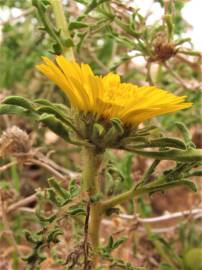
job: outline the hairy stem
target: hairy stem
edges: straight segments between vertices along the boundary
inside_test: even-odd
[[[126,201],[127,200],[128,200],[134,196],[135,194],[136,185],[134,185],[131,189],[127,191],[120,194],[116,195],[111,198],[107,199],[102,203],[103,207],[105,210],[109,208],[111,208],[117,205],[117,204],[121,204],[121,203]]]
[[[103,211],[105,211],[110,208],[114,207],[118,204],[120,204],[136,196],[147,193],[154,192],[155,192],[168,189],[174,186],[183,185],[181,184],[187,185],[187,182],[190,182],[182,179],[183,180],[179,181],[163,182],[161,180],[157,180],[147,184],[147,185],[142,186],[143,182],[137,184],[132,187],[127,191],[120,194],[114,196],[110,198],[103,201],[102,203],[102,207]]]
[[[96,199],[96,195],[100,194],[99,193],[98,175],[98,171],[102,160],[102,155],[96,152],[96,150],[92,147],[85,147],[83,150],[84,162],[83,175],[82,179],[83,183],[82,183],[84,192],[87,192],[89,199],[91,202],[90,208],[89,229],[89,233],[91,245],[94,252],[95,254],[98,249],[99,245],[99,232],[102,215],[103,211],[102,210],[102,206],[100,201]]]
[[[68,29],[67,20],[66,20],[63,8],[61,1],[62,0],[50,0],[55,17],[56,24],[57,28],[61,31],[61,37],[65,40],[69,38],[70,38],[70,34]],[[68,60],[73,60],[74,58],[73,52],[72,48],[67,47],[69,48],[64,48],[64,53]]]

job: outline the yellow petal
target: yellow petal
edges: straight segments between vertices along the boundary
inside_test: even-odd
[[[81,111],[90,112],[101,117],[110,118],[117,117],[121,119],[123,123],[132,124],[136,125],[155,116],[187,108],[191,106],[191,103],[185,103],[186,96],[178,97],[167,91],[159,89],[154,86],[149,86],[139,87],[130,83],[121,83],[119,75],[110,73],[102,77],[99,77],[94,74],[89,65],[85,64],[80,65],[74,61],[68,61],[62,56],[56,56],[56,64],[46,57],[43,58],[45,64],[37,65],[37,68],[51,80],[55,83],[66,93],[69,98],[71,103]]]

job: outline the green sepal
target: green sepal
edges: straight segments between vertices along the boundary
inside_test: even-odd
[[[115,141],[118,136],[117,131],[114,125],[113,124],[111,128],[109,128],[109,129],[106,133],[103,139],[105,145],[111,144],[112,142],[116,142]]]
[[[124,134],[124,130],[122,126],[122,124],[120,120],[116,118],[115,118],[111,120],[111,124],[112,124],[111,128],[109,128],[104,137],[103,140],[105,145],[109,144],[111,145],[116,144],[117,137],[118,138],[119,138]]]
[[[113,127],[114,125],[117,131],[118,133],[119,131],[119,136],[124,134],[124,131],[122,121],[121,123],[120,119],[116,118],[112,118],[114,119],[111,119],[111,121],[113,125]]]
[[[92,133],[92,141],[96,141],[94,142],[98,141],[96,140],[103,136],[105,132],[105,128],[100,124],[99,123],[95,123],[93,126]]]

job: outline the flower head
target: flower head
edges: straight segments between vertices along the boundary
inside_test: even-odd
[[[142,122],[155,116],[191,107],[192,103],[184,103],[186,96],[178,97],[166,91],[157,88],[153,86],[145,86],[141,87],[128,83],[121,83],[119,75],[111,73],[104,76],[95,76],[89,65],[85,64],[79,64],[73,61],[68,61],[62,56],[56,56],[56,64],[46,57],[43,56],[44,64],[37,65],[38,70],[39,70],[60,87],[68,97],[72,105],[82,112],[90,112],[100,117],[109,119],[118,118],[125,124],[137,125]]]

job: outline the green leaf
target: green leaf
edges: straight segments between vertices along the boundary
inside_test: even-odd
[[[55,215],[54,215],[47,217],[41,214],[39,208],[36,212],[36,215],[40,222],[43,223],[50,223],[54,220],[55,220],[57,216]]]
[[[44,113],[53,115],[57,118],[59,118],[59,120],[64,121],[65,121],[65,119],[63,115],[56,108],[52,106],[51,107],[49,106],[40,106],[40,107],[36,109],[36,112],[40,114],[46,114]]]
[[[44,113],[40,116],[39,121],[45,124],[46,126],[60,137],[64,139],[64,140],[68,142],[69,135],[69,131],[67,126],[59,120],[52,114],[50,114]]]
[[[192,136],[187,128],[184,124],[180,122],[176,122],[176,124],[178,128],[181,132],[183,136],[185,142],[188,146],[190,145],[194,147],[195,147],[195,146],[192,141]]]
[[[113,249],[114,249],[118,248],[121,244],[125,242],[127,239],[126,237],[123,237],[115,241],[113,245]]]
[[[49,231],[48,236],[48,242],[51,242],[58,243],[59,239],[58,241],[58,236],[63,234],[60,228],[58,227],[55,228],[51,231]]]
[[[126,241],[127,239],[126,237],[122,237],[119,239],[115,241],[114,240],[112,236],[110,236],[108,240],[107,246],[103,249],[108,253],[109,253],[113,250],[119,247],[122,243]]]
[[[25,109],[21,107],[13,105],[4,104],[0,104],[0,115],[9,114],[19,115],[22,116],[26,116],[28,112],[27,109]]]
[[[69,27],[68,27],[70,31],[74,30],[75,29],[79,29],[88,27],[88,24],[78,21],[73,21],[75,22],[70,22],[69,25]]]
[[[36,110],[37,113],[41,114],[45,113],[53,115],[60,120],[66,125],[69,127],[71,127],[71,129],[77,132],[75,129],[75,128],[72,123],[71,118],[70,120],[67,116],[68,112],[68,108],[62,104],[52,103],[46,100],[42,99],[38,99],[34,102],[43,105],[43,106],[38,107]]]
[[[187,176],[202,176],[202,171],[194,171],[190,172],[191,173]]]
[[[105,42],[103,46],[100,50],[98,54],[98,57],[102,63],[106,64],[106,66],[109,62],[110,63],[113,53],[114,41],[112,38],[106,38]]]
[[[52,54],[59,55],[63,52],[62,51],[61,45],[56,42],[52,44],[53,52],[51,52]]]
[[[48,188],[50,189],[47,189],[48,196],[47,196],[49,200],[57,206],[60,207],[63,203],[64,200],[59,196],[58,196],[53,188]]]
[[[138,148],[143,148],[158,147],[162,148],[163,147],[168,147],[186,150],[186,146],[183,141],[180,140],[175,138],[160,138],[158,139],[154,139],[144,143],[132,143],[128,145],[129,147]]]
[[[176,268],[169,264],[165,263],[161,263],[160,266],[162,270],[176,270]]]
[[[113,238],[114,237],[110,236],[108,241],[108,245],[107,246],[110,250],[113,249],[113,245],[114,243]]]
[[[176,149],[161,151],[148,151],[138,150],[134,148],[131,148],[127,146],[128,147],[125,147],[126,150],[134,152],[143,156],[149,157],[161,160],[173,160],[181,162],[195,162],[202,161],[202,150],[200,149],[195,149],[179,150],[181,149],[176,150]]]
[[[74,197],[79,194],[80,190],[79,186],[77,185],[76,180],[71,180],[69,184],[69,191],[71,195],[71,197]]]
[[[53,102],[52,104],[49,100],[45,99],[35,99],[34,102],[38,104],[42,104],[43,105],[52,107],[53,106]]]
[[[67,199],[70,200],[71,198],[70,192],[64,189],[59,182],[52,177],[48,179],[48,182],[50,186],[54,188],[55,192],[59,195],[64,199],[67,200]]]
[[[77,207],[73,207],[69,209],[68,214],[72,216],[85,215],[86,215],[86,212],[84,208],[79,206],[75,206]]]
[[[74,44],[72,40],[72,39],[69,38],[65,40],[64,39],[63,43],[66,48],[69,48],[74,46]]]
[[[42,242],[42,238],[44,238],[40,235],[38,235],[31,233],[32,232],[26,230],[25,232],[25,236],[27,240],[28,241],[33,244],[37,244]]]
[[[2,104],[7,104],[14,105],[22,107],[31,111],[35,110],[34,109],[32,102],[31,102],[27,99],[23,97],[19,96],[8,96],[10,97],[6,97],[3,101]]]
[[[152,182],[152,185],[154,186],[147,187],[149,186],[143,187],[144,190],[145,188],[148,192],[153,193],[153,192],[162,191],[172,187],[177,186],[184,185],[190,189],[195,192],[197,191],[196,185],[192,182],[187,180],[182,180],[178,181],[172,181],[167,183],[163,183],[157,184],[155,186],[155,182]]]

